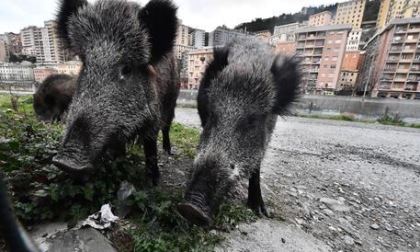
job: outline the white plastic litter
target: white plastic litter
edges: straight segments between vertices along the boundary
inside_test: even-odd
[[[106,205],[102,205],[101,210],[98,212],[89,216],[86,220],[80,221],[72,230],[76,230],[81,228],[85,226],[89,226],[96,229],[101,230],[109,228],[111,226],[113,222],[117,221],[119,218],[112,213],[110,204],[104,204]]]

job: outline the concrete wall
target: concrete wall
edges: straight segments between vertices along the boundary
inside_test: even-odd
[[[292,111],[299,113],[326,113],[331,114],[350,113],[370,118],[377,118],[382,116],[387,112],[390,114],[396,114],[398,113],[401,118],[420,119],[420,100],[412,100],[385,98],[366,98],[363,103],[361,97],[335,96],[319,96],[305,95],[298,100],[293,106]],[[195,105],[196,101],[197,91],[181,90],[178,100],[178,104],[191,105]]]

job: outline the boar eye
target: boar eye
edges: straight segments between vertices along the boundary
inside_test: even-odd
[[[132,67],[131,67],[127,65],[126,65],[121,68],[120,77],[122,79],[128,75],[132,73]]]

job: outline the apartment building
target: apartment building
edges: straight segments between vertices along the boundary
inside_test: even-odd
[[[253,36],[243,31],[239,30],[228,29],[228,28],[224,26],[220,27],[219,25],[214,31],[209,34],[209,47],[211,47],[222,46],[236,38],[242,38],[248,36]]]
[[[365,8],[366,4],[366,0],[354,0],[345,2],[341,3],[338,3],[336,15],[333,21],[334,24],[351,24],[353,29],[354,28],[361,28],[362,21]]]
[[[46,79],[49,76],[53,74],[58,74],[58,70],[56,68],[52,67],[49,67],[42,66],[38,67],[35,67],[33,70],[34,77],[35,81],[40,83]]]
[[[347,42],[347,37],[353,25],[345,24],[333,25],[318,27],[307,27],[296,30],[297,41],[296,50],[296,54],[303,59],[302,64],[304,68],[303,71],[304,75],[302,80],[303,88],[306,93],[323,94],[326,92],[332,92],[336,90],[341,70]]]
[[[31,55],[35,56],[36,55],[35,50],[35,34],[39,32],[39,30],[37,27],[33,26],[29,26],[21,30],[20,34],[21,36],[22,49],[22,53],[27,55]]]
[[[213,57],[213,47],[206,47],[199,49],[195,49],[189,52],[188,53],[188,89],[198,89],[201,79],[204,73],[206,67],[208,63]]]
[[[66,62],[58,64],[54,67],[57,71],[58,74],[64,74],[71,75],[75,76],[79,74],[82,66],[82,62],[78,61],[69,61],[67,62]]]
[[[292,24],[288,24],[274,27],[274,32],[271,39],[271,43],[275,45],[279,42],[295,42],[296,38],[295,31],[300,28],[307,26],[307,24],[305,23],[290,23]]]
[[[38,63],[58,63],[64,60],[64,52],[61,48],[61,43],[60,43],[56,29],[56,22],[52,20],[44,22],[44,27],[40,28],[33,26],[28,27],[21,30],[22,53],[29,55],[33,55],[37,57],[36,58]]]
[[[315,14],[309,16],[308,26],[314,26],[312,27],[319,26],[325,26],[331,24],[332,18],[332,13],[328,11],[323,11],[325,12],[322,12]]]
[[[10,55],[9,50],[8,44],[4,41],[0,40],[0,62],[8,62],[9,60]]]
[[[420,99],[420,18],[412,18],[408,19],[395,19],[380,33],[369,43],[367,52],[370,59],[368,62],[364,62],[363,66],[364,70],[359,79],[359,85],[364,86],[369,85],[370,92],[372,97],[387,97],[413,99]],[[371,63],[370,67],[365,64]]]
[[[293,55],[296,53],[296,42],[294,41],[279,41],[281,42],[277,42],[275,46],[276,49],[275,50],[276,53],[280,53],[284,54]]]
[[[412,18],[420,16],[420,0],[381,0],[380,10],[379,10],[376,27],[379,29],[385,28],[387,24],[389,24],[392,20],[396,19],[407,18]]]
[[[261,40],[266,43],[271,43],[271,36],[272,38],[271,32],[267,30],[263,30],[263,31],[256,32],[255,31],[254,36],[257,38]]]
[[[32,81],[34,80],[34,76],[33,69],[32,65],[22,64],[18,64],[2,63],[4,64],[0,64],[0,81]]]
[[[178,21],[179,24],[177,32],[177,35],[175,40],[175,44],[178,45],[188,46],[192,45],[189,43],[189,36],[190,30],[191,28],[185,25],[183,25],[181,20]]]
[[[198,48],[203,48],[206,44],[205,38],[206,33],[204,30],[196,29],[191,33],[191,35],[192,39],[191,44],[193,47]]]

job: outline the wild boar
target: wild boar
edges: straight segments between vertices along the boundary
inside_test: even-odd
[[[33,105],[38,121],[48,122],[51,123],[56,122],[60,122],[63,118],[64,113],[66,112],[72,99],[76,84],[76,78],[69,75],[63,74],[55,74],[46,78],[40,85],[34,95]]]
[[[162,130],[165,150],[170,152],[169,130],[174,114],[175,105],[179,90],[179,83],[176,64],[172,51],[177,29],[177,9],[170,0],[151,0],[143,8],[137,3],[119,0],[100,0],[93,5],[84,0],[61,0],[57,18],[59,34],[65,45],[77,54],[83,62],[72,103],[69,109],[65,133],[59,153],[52,160],[57,167],[69,172],[79,172],[94,169],[105,150],[120,146],[138,136],[142,139],[146,161],[146,167],[155,185],[158,183],[159,173],[157,158],[157,131]]]
[[[211,215],[218,209],[220,202],[240,178],[249,178],[248,195],[247,205],[258,213],[269,215],[261,194],[260,183],[260,166],[277,120],[278,115],[283,115],[287,112],[288,106],[297,98],[300,79],[299,62],[293,58],[275,55],[271,46],[254,38],[237,39],[222,48],[215,49],[213,61],[208,65],[200,85],[197,101],[199,114],[203,129],[197,154],[194,160],[192,174],[184,197],[184,201],[178,205],[179,212],[188,220],[199,225],[208,225],[211,221]]]

